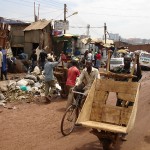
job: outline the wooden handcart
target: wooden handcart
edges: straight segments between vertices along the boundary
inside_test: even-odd
[[[63,66],[59,66],[57,67],[56,67],[54,71],[54,75],[56,78],[58,82],[61,87],[61,93],[60,93],[62,98],[66,98],[67,97],[66,86],[67,74],[68,68],[67,68]]]
[[[81,111],[77,120],[76,124],[79,124],[86,127],[92,128],[91,132],[98,137],[98,138],[102,144],[104,150],[109,150],[111,146],[115,147],[120,139],[120,135],[125,134],[126,134],[131,131],[131,130],[134,126],[136,115],[138,103],[138,99],[139,93],[140,83],[134,82],[130,82],[116,81],[112,79],[113,77],[128,78],[130,79],[134,76],[130,74],[128,75],[111,73],[109,71],[102,74],[107,77],[100,79],[95,79]],[[118,97],[120,99],[124,102],[124,106],[116,106],[115,98],[117,101]],[[126,107],[125,103],[126,104],[130,102],[134,103],[132,104],[134,105]],[[113,94],[113,97],[110,102],[110,95]],[[113,100],[114,97],[114,102]]]

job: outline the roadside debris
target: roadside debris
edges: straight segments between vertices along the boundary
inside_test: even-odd
[[[18,79],[19,78],[12,80],[1,81],[0,88],[0,105],[6,108],[6,103],[9,102],[19,101],[30,102],[35,101],[36,97],[35,97],[36,95],[40,96],[44,94],[44,78],[41,77],[43,75],[35,74],[28,74],[23,77]],[[15,108],[10,108],[13,109]],[[40,77],[38,77],[39,75]]]

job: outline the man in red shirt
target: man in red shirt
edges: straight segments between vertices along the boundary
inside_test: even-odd
[[[63,51],[61,53],[61,61],[62,61],[66,62],[67,60],[67,58]]]
[[[67,87],[67,96],[69,93],[71,88],[75,86],[76,80],[76,79],[80,74],[80,72],[78,68],[77,67],[77,61],[73,60],[72,61],[72,68],[71,66],[68,70],[68,74],[66,83]],[[71,102],[70,101],[68,97],[67,104],[67,108],[69,106]]]
[[[96,67],[98,70],[101,66],[101,56],[102,58],[100,51],[98,51],[98,53],[96,55]]]

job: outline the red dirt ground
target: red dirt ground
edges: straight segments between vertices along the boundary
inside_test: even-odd
[[[31,103],[10,103],[9,105],[17,107],[14,109],[8,109],[0,107],[0,150],[102,150],[102,147],[98,140],[98,138],[89,132],[90,129],[85,128],[81,127],[77,127],[73,133],[69,136],[63,137],[60,131],[60,122],[65,109],[66,104],[66,100],[58,98],[54,100],[49,104],[44,104],[43,102]],[[139,100],[138,111],[135,126],[133,130],[128,134],[127,138],[128,140],[119,146],[120,150],[150,150],[150,99],[149,95],[150,83],[150,72],[143,72],[143,75]]]

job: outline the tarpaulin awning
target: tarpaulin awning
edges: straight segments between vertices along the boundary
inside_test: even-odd
[[[98,43],[102,43],[102,40],[98,38],[83,38],[85,39],[81,39],[81,42],[84,44],[89,44],[92,43],[90,44]]]
[[[106,39],[106,44],[111,44],[109,45],[114,44],[114,41],[112,40]],[[103,43],[105,43],[105,40],[102,40]]]
[[[78,35],[68,34],[63,34],[63,36],[68,37],[78,37]]]
[[[81,42],[84,44],[87,44],[91,42],[91,38],[84,38],[82,40],[81,38]]]
[[[125,49],[121,49],[116,52],[118,53],[125,53],[129,52]]]
[[[73,38],[77,38],[78,36],[79,35],[67,34],[61,34],[59,35],[54,35],[54,37],[60,37]]]

